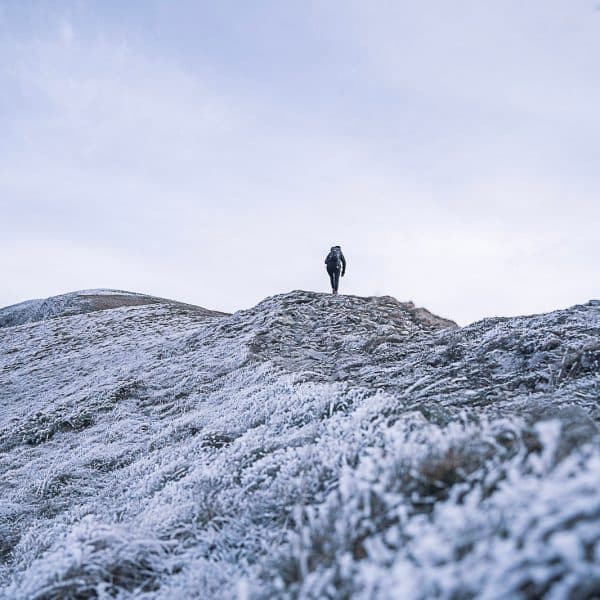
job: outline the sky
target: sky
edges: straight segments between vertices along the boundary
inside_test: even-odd
[[[600,4],[589,0],[408,1],[308,0],[266,1],[130,0],[0,1],[0,306],[75,290],[106,287],[153,294],[227,311],[249,308],[267,296],[296,289],[330,291],[323,262],[330,245],[341,245],[349,264],[340,293],[363,295],[391,295],[465,324],[486,317],[538,313],[581,303],[600,294]]]

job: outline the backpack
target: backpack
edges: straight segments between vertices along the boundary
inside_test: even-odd
[[[331,249],[325,261],[328,267],[339,267],[341,264],[341,251],[340,247],[336,246]]]

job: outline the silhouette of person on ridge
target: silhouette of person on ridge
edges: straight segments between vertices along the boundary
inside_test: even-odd
[[[337,296],[340,276],[341,274],[342,278],[345,274],[346,266],[346,260],[341,250],[341,246],[333,246],[325,259],[326,268],[329,275],[333,294]]]

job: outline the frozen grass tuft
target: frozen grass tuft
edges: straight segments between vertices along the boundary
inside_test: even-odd
[[[167,544],[150,537],[143,537],[127,528],[99,523],[92,518],[86,517],[78,523],[56,549],[34,563],[36,578],[25,582],[15,596],[35,600],[85,600],[93,598],[115,598],[123,592],[129,592],[133,595],[158,590],[160,578],[169,572],[169,548]]]

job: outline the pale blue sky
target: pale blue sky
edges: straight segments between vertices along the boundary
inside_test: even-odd
[[[341,244],[350,264],[341,292],[365,295],[389,293],[465,323],[486,316],[539,312],[597,298],[600,271],[600,10],[588,0],[363,2],[40,1],[0,1],[0,267],[3,271],[0,305],[85,288],[110,287],[157,294],[227,311],[250,306],[268,295],[298,288],[328,291],[322,261],[330,245]]]

